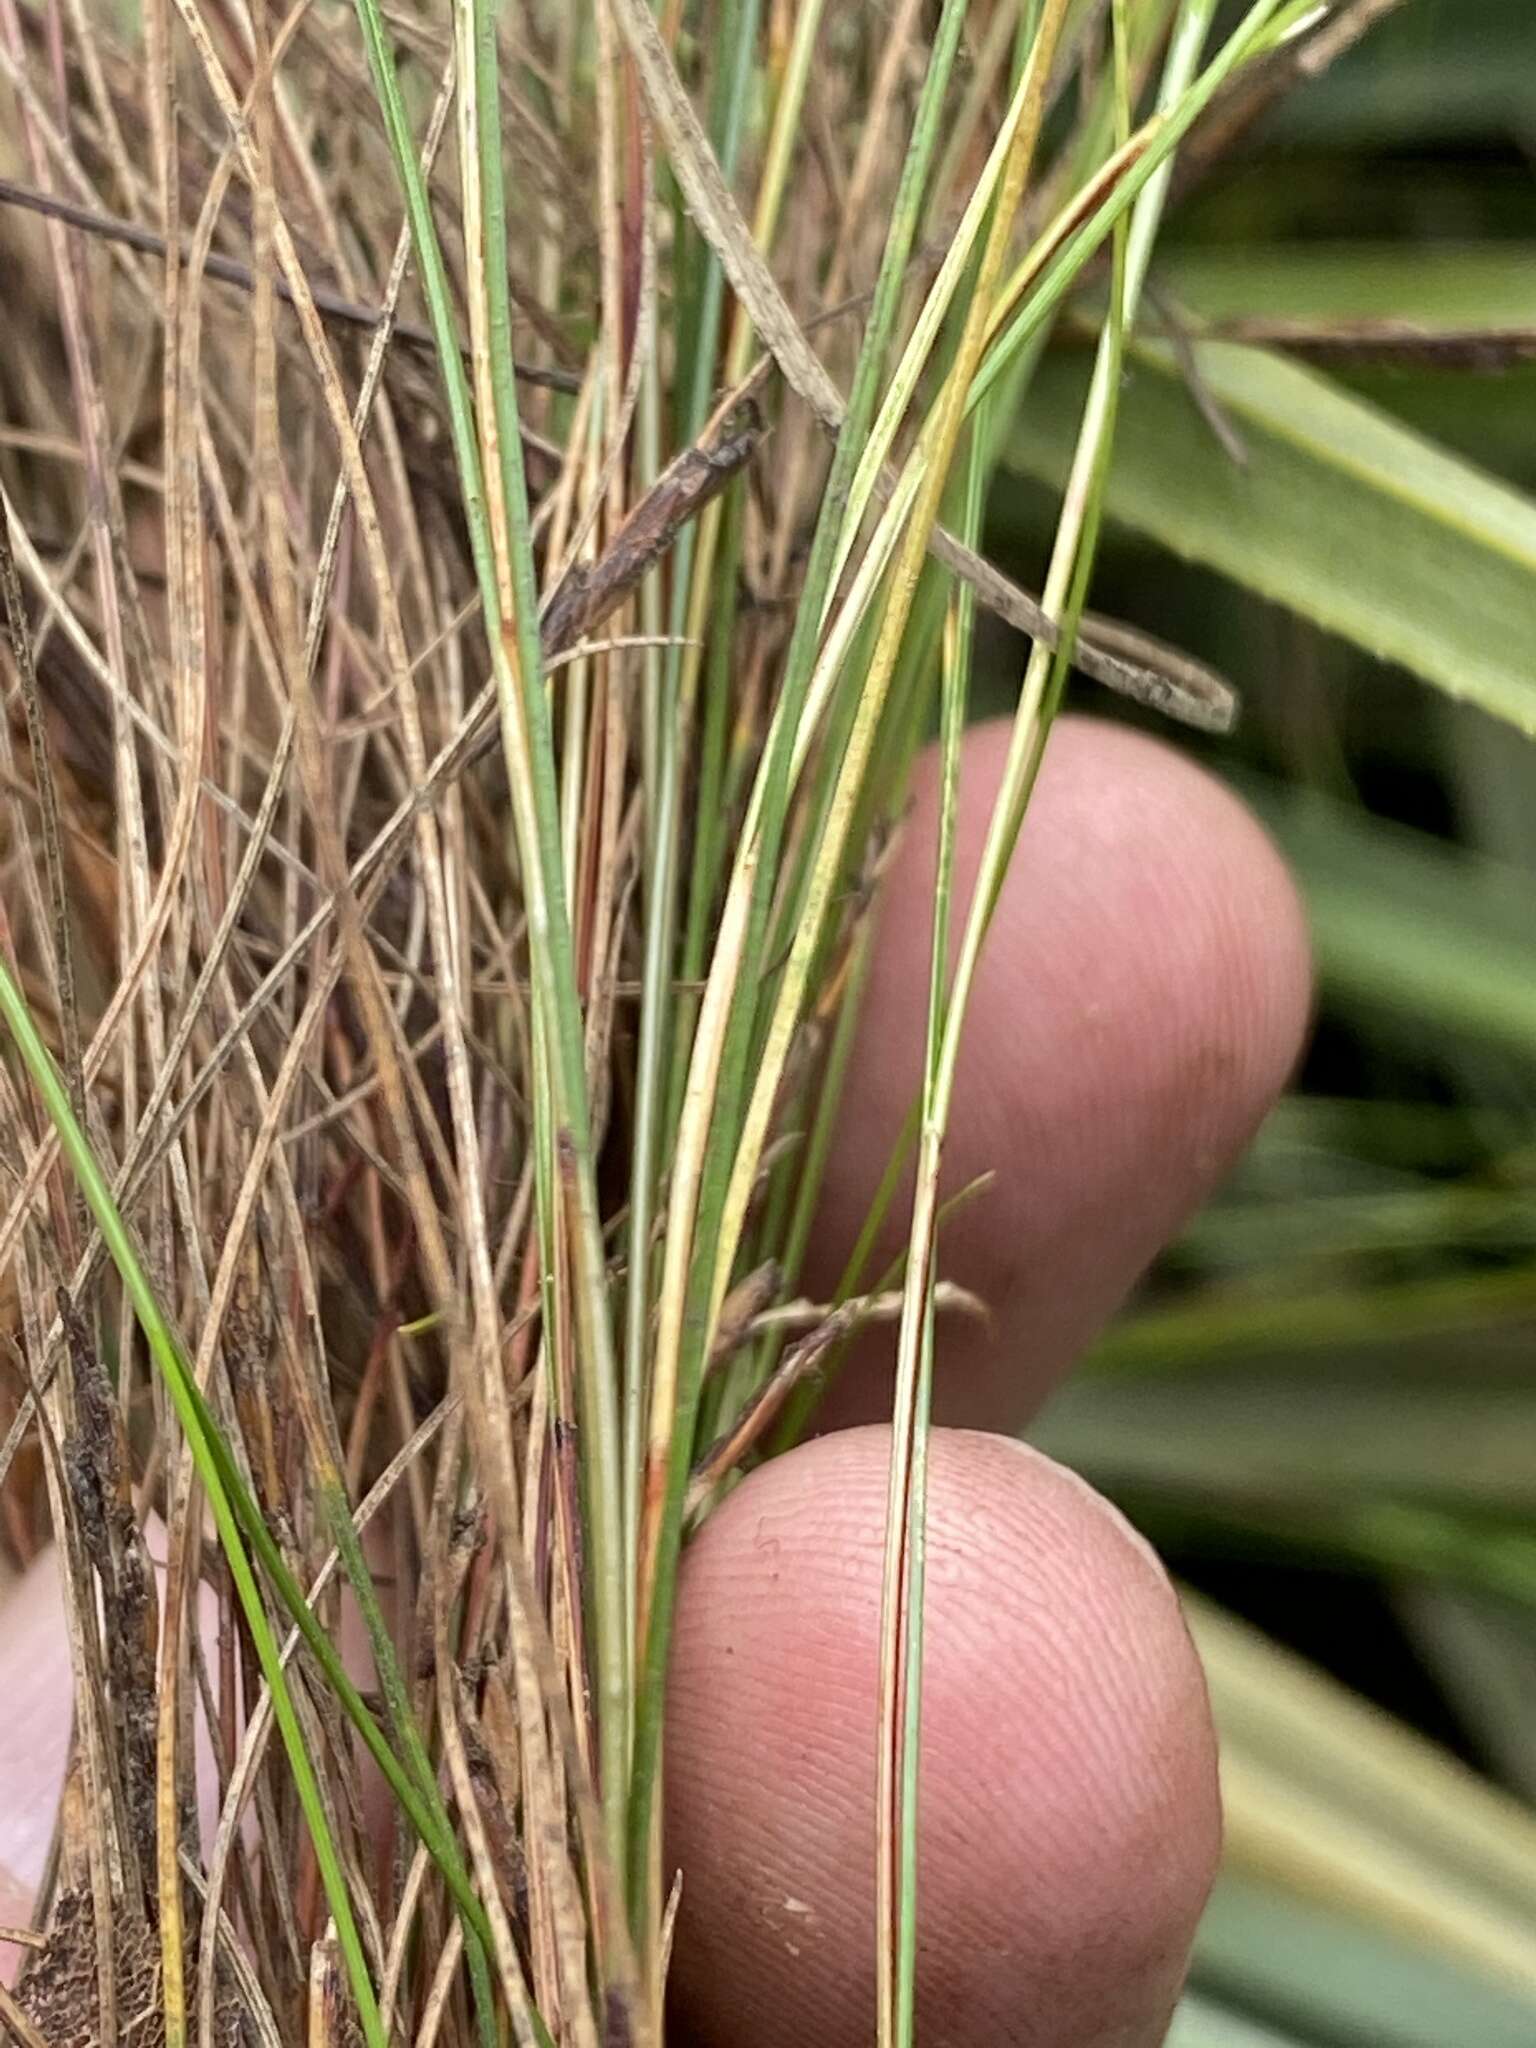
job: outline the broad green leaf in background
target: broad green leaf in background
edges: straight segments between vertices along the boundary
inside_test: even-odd
[[[1182,1999],[1163,2048],[1313,2048],[1315,2037],[1280,2033],[1267,2026],[1260,2025],[1194,1992],[1190,1992]]]
[[[1527,2048],[1536,2034],[1536,2007],[1522,1997],[1417,1945],[1390,1938],[1344,1914],[1308,1904],[1273,1888],[1225,1876],[1216,1888],[1198,1938],[1192,1980],[1195,2029],[1182,2012],[1167,2048],[1390,2048]],[[1255,2032],[1219,2031],[1231,2012],[1241,2013]]]
[[[1031,1434],[1038,1446],[1115,1494],[1193,1495],[1205,1502],[1258,1500],[1271,1507],[1328,1505],[1386,1494],[1536,1518],[1536,1386],[1516,1372],[1465,1371],[1454,1341],[1442,1340],[1435,1347],[1442,1369],[1393,1371],[1387,1342],[1367,1369],[1345,1369],[1334,1349],[1321,1366],[1255,1364],[1239,1351],[1231,1360],[1237,1370],[1180,1374],[1174,1354],[1165,1373],[1131,1380],[1089,1372],[1064,1390]]]
[[[1320,1274],[1326,1266],[1384,1252],[1419,1249],[1429,1256],[1461,1248],[1531,1250],[1536,1243],[1536,1191],[1526,1185],[1473,1187],[1426,1178],[1401,1188],[1314,1194],[1297,1199],[1218,1203],[1192,1220],[1179,1245],[1209,1267],[1247,1277],[1290,1261],[1299,1273],[1304,1263]]]
[[[1502,1603],[1439,1586],[1421,1584],[1402,1588],[1394,1605],[1431,1666],[1440,1685],[1505,1780],[1536,1802],[1536,1720],[1531,1707],[1536,1697],[1536,1621]]]
[[[1305,89],[1286,98],[1267,124],[1271,139],[1293,145],[1310,142],[1338,150],[1377,144],[1400,144],[1406,136],[1445,143],[1485,138],[1501,129],[1512,137],[1529,134],[1536,123],[1536,13],[1527,0],[1415,0],[1394,10],[1342,61]]]
[[[1120,1320],[1032,1437],[1128,1506],[1188,1566],[1280,1555],[1293,1599],[1326,1619],[1334,1593],[1308,1563],[1355,1571],[1354,1600],[1375,1580],[1476,1751],[1511,1788],[1536,1786],[1530,1707],[1536,1627],[1529,1604],[1536,1428],[1529,1336],[1536,1313],[1536,911],[1531,753],[1507,729],[1536,734],[1536,365],[1428,350],[1329,357],[1326,367],[1200,330],[1219,321],[1404,322],[1427,333],[1536,329],[1536,267],[1525,138],[1536,123],[1536,13],[1527,0],[1416,0],[1399,6],[1342,62],[1264,117],[1227,185],[1192,186],[1172,219],[1123,397],[1102,602],[1189,643],[1247,688],[1253,713],[1236,746],[1278,780],[1246,784],[1306,893],[1320,972],[1324,1032],[1305,1081],[1228,1192],[1177,1246],[1154,1304]],[[1191,1603],[1223,1737],[1231,1843],[1170,2048],[1527,2048],[1536,2035],[1536,1821],[1519,1802],[1229,1617]],[[1087,355],[1063,339],[1044,359],[1012,434],[1015,493],[1000,485],[992,525],[1004,558],[1038,559],[1040,508],[1063,479]],[[1196,378],[1156,329],[1164,310],[1188,327]],[[1443,839],[1382,824],[1365,806],[1421,821]],[[1212,427],[1218,415],[1247,459],[1237,462]],[[1405,669],[1445,695],[1403,688]]]
[[[1456,351],[1358,348],[1323,358],[1329,375],[1435,442],[1517,484],[1536,473],[1536,362],[1528,338],[1536,325],[1536,242],[1514,239],[1380,241],[1339,237],[1333,240],[1253,239],[1165,246],[1156,281],[1172,310],[1197,330],[1207,322],[1274,321],[1321,331],[1351,323],[1399,322],[1431,339],[1453,333],[1463,339]],[[1469,350],[1467,337],[1488,336],[1496,345]]]
[[[1465,1034],[1536,1060],[1536,911],[1527,877],[1484,858],[1470,858],[1438,840],[1346,808],[1304,788],[1285,792],[1251,779],[1240,785],[1279,840],[1305,894],[1320,973],[1330,998],[1369,1009],[1373,1023],[1407,1029],[1419,1045],[1441,1032]],[[1522,572],[1529,582],[1525,655],[1531,704],[1536,708],[1536,572]]]
[[[1258,1359],[1289,1360],[1334,1349],[1352,1354],[1358,1362],[1403,1366],[1433,1340],[1477,1336],[1480,1355],[1506,1329],[1513,1330],[1520,1367],[1529,1361],[1529,1324],[1536,1311],[1536,1262],[1503,1269],[1487,1268],[1377,1286],[1354,1284],[1305,1293],[1221,1292],[1149,1309],[1119,1322],[1101,1339],[1091,1358],[1097,1368],[1120,1375],[1191,1374],[1218,1366],[1249,1366]],[[1444,1354],[1454,1362],[1464,1351],[1454,1347]],[[1404,1351],[1411,1342],[1419,1347],[1413,1355]]]
[[[1222,1747],[1228,1871],[1351,1910],[1362,1921],[1502,1980],[1527,1996],[1536,2015],[1536,1816],[1433,1744],[1220,1608],[1189,1594],[1185,1609],[1205,1666]]]
[[[1466,1106],[1292,1103],[1257,1147],[1236,1188],[1188,1229],[1178,1259],[1205,1284],[1119,1321],[1101,1339],[1095,1363],[1118,1378],[1189,1379],[1240,1367],[1240,1384],[1115,1396],[1087,1381],[1053,1410],[1046,1423],[1072,1459],[1092,1445],[1098,1471],[1143,1484],[1217,1481],[1283,1498],[1317,1485],[1405,1488],[1436,1498],[1484,1499],[1529,1508],[1536,1404],[1528,1373],[1528,1325],[1536,1306],[1536,1193],[1529,1117],[1510,1111],[1536,1061],[1536,906],[1519,871],[1307,792],[1244,777],[1239,785],[1280,842],[1305,894],[1328,1008],[1463,1088]],[[1495,1059],[1508,1070],[1482,1115],[1472,1081]],[[1354,1148],[1388,1141],[1388,1158],[1374,1165]]]
[[[1159,265],[1158,282],[1180,311],[1197,321],[1251,317],[1320,323],[1381,319],[1406,320],[1429,331],[1470,328],[1511,329],[1536,325],[1536,245],[1505,240],[1422,244],[1342,240],[1267,242],[1170,248]]]
[[[1109,515],[1489,711],[1536,734],[1536,504],[1324,377],[1267,350],[1214,341],[1191,345],[1203,392],[1241,439],[1247,460],[1235,461],[1198,407],[1171,349],[1142,341],[1127,380],[1107,501]],[[1043,362],[1008,447],[1012,465],[1058,487],[1065,475],[1087,370],[1075,351],[1058,350]]]

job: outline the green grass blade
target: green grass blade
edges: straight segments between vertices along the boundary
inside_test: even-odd
[[[882,1973],[881,2038],[906,2047],[915,2035],[916,1859],[926,1501],[926,1460],[933,1346],[933,1271],[939,1179],[962,1030],[980,954],[1064,683],[1091,573],[1114,425],[1126,327],[1160,216],[1164,185],[1148,182],[1129,225],[1123,210],[1116,215],[1110,306],[1082,419],[1045,587],[1044,606],[1062,625],[1056,651],[1037,642],[1028,662],[1001,789],[995,804],[956,967],[946,995],[949,874],[941,827],[926,1073],[897,1359],[883,1598],[879,1821],[882,1832],[877,1940]],[[1175,101],[1186,91],[1210,22],[1211,0],[1191,0],[1182,13],[1170,50],[1164,100]],[[1113,94],[1117,146],[1124,146],[1132,119],[1126,9],[1113,8]],[[955,709],[946,705],[946,769],[952,776],[958,764],[958,730],[947,730]],[[899,1736],[896,1668],[902,1668]],[[894,1953],[889,1945],[891,1912],[896,1913]]]
[[[591,1615],[601,1800],[615,1869],[622,1869],[632,1703],[616,1353],[593,1158],[584,1025],[564,876],[559,798],[550,708],[544,684],[535,560],[514,363],[504,175],[497,9],[487,0],[460,0],[471,9],[476,70],[476,133],[482,237],[481,266],[489,320],[487,376],[491,389],[507,560],[498,564],[498,581],[511,577],[512,616],[499,612],[502,635],[515,631],[517,657],[498,668],[503,747],[520,822],[519,833],[536,997],[546,1017],[555,1127],[544,1135],[560,1169],[545,1202],[566,1208],[571,1235],[580,1423],[579,1453],[588,1566],[582,1587]],[[490,424],[481,417],[482,444]]]
[[[664,1134],[676,1124],[667,1081],[669,1062],[679,1073],[692,1005],[681,1004],[674,988],[685,755],[694,708],[683,697],[684,647],[668,648],[659,682],[657,768],[647,791],[646,825],[649,853],[645,889],[642,991],[635,1075],[635,1109],[630,1171],[629,1273],[625,1305],[624,1486],[631,1597],[637,1562],[651,1308],[657,1166]],[[723,764],[726,676],[716,672],[708,700],[682,979],[697,978],[713,889],[712,845],[722,826],[717,779]],[[723,174],[733,180],[746,126],[759,24],[759,0],[733,0],[721,37],[728,61],[722,67],[712,130]],[[703,269],[680,438],[693,442],[708,419],[725,297],[724,275],[715,252],[701,245]],[[721,515],[714,593],[724,616],[711,623],[710,649],[717,671],[728,656],[733,618],[742,486],[736,485]],[[671,632],[685,633],[697,533],[689,526],[678,538],[672,563]]]

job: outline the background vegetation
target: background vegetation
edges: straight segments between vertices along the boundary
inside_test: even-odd
[[[1536,582],[1536,14],[1512,0],[1409,0],[1328,72],[1264,116],[1240,156],[1170,213],[1152,280],[1171,313],[1272,340],[1212,358],[1204,417],[1172,361],[1143,350],[1124,393],[1095,598],[1243,678],[1241,729],[1205,751],[1261,809],[1306,886],[1321,972],[1318,1031],[1301,1076],[1228,1193],[1196,1223],[1038,1434],[1127,1505],[1185,1577],[1522,1802],[1536,1794],[1536,1376],[1533,1372],[1536,959]],[[1463,1783],[1465,1837],[1438,1839],[1428,1814],[1441,1763],[1404,1748],[1391,1795],[1356,1769],[1385,1730],[1318,1692],[1316,1720],[1283,1721],[1290,1680],[1199,1608],[1222,1646],[1213,1666],[1229,1742],[1261,1810],[1234,1841],[1200,1950],[1195,1989],[1303,2043],[1513,2043],[1530,2037],[1536,1895],[1524,1875],[1501,1894],[1476,1833],[1480,1799]],[[1015,566],[1039,559],[1043,490],[1062,465],[1046,404],[1024,414],[992,511],[995,552]],[[1367,483],[1351,435],[1401,427]],[[1244,2042],[1201,2006],[1176,2040]],[[1463,1973],[1466,1964],[1524,1995],[1486,2004]],[[1064,396],[1082,374],[1063,351],[1042,374]],[[1530,1871],[1530,1823],[1509,1809],[1518,1862]],[[1430,447],[1464,460],[1460,481],[1434,473]]]

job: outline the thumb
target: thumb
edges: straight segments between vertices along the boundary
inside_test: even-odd
[[[0,1594],[0,1698],[6,1705],[0,1720],[0,1924],[9,1927],[26,1926],[45,1867],[65,1771],[72,1717],[72,1684],[56,1552],[51,1546]],[[21,1954],[14,1946],[0,1948],[0,1979],[12,1979]]]
[[[24,1572],[0,1589],[0,1825],[0,1929],[29,1927],[53,1839],[74,1724],[74,1684],[58,1548],[49,1544]],[[196,1774],[199,1816],[204,1842],[210,1840],[218,1818],[218,1781],[202,1711],[196,1715]],[[217,1601],[204,1584],[197,1594],[199,1625],[206,1650],[212,1654],[217,1636]],[[153,1515],[144,1531],[162,1598],[164,1593],[165,1530]],[[22,1956],[18,1945],[0,1942],[0,1982],[13,1981]]]
[[[74,1714],[74,1686],[57,1548],[49,1545],[24,1572],[0,1584],[0,1830],[0,1930],[29,1927],[52,1841],[67,1765]],[[196,1714],[196,1772],[199,1815],[204,1844],[211,1842],[218,1818],[218,1777],[202,1711]],[[355,1601],[344,1594],[340,1622],[342,1660],[358,1683],[372,1684],[372,1666]],[[206,1583],[198,1589],[199,1625],[206,1651],[211,1655],[217,1639],[217,1600]],[[389,1807],[380,1780],[365,1779],[365,1810],[377,1834],[384,1833]],[[166,1534],[158,1518],[150,1516],[144,1529],[163,1599]],[[0,1984],[14,1981],[21,1958],[21,1948],[0,1938]]]

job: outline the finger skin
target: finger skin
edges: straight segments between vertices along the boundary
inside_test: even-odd
[[[55,1552],[51,1548],[6,1588],[0,1612],[0,1765],[0,1926],[29,1926],[34,1893],[45,1868],[64,1773],[70,1733],[71,1674]],[[20,1949],[0,1945],[0,1982],[12,1982],[22,1958]]]
[[[1054,730],[978,973],[966,1026],[945,1153],[944,1187],[951,1194],[988,1172],[996,1181],[941,1234],[940,1270],[983,1295],[994,1313],[990,1328],[954,1318],[945,1329],[936,1414],[946,1423],[1018,1429],[1115,1310],[1159,1249],[1229,1170],[1293,1068],[1309,1014],[1310,968],[1304,919],[1291,878],[1262,830],[1228,790],[1172,748],[1127,729],[1070,717]],[[938,771],[931,756],[919,766],[913,806],[885,896],[862,1020],[829,1164],[809,1291],[830,1293],[859,1230],[923,1071]],[[1007,747],[1006,725],[977,726],[966,742],[956,860],[957,904],[968,904]],[[873,1332],[823,1411],[826,1425],[888,1416],[893,1332]],[[896,1200],[874,1271],[901,1249],[910,1211],[910,1181]]]
[[[1217,1853],[1219,1826],[1212,1737],[1202,1677],[1171,1589],[1148,1549],[1079,1479],[1015,1442],[943,1431],[933,1437],[920,1808],[919,2038],[930,2048],[1152,2048],[1166,2029]],[[872,1427],[825,1437],[760,1470],[708,1522],[685,1559],[668,1718],[669,1852],[684,1876],[673,1985],[688,2048],[867,2048],[874,2037],[875,1746],[881,1564],[889,1433]]]
[[[0,1594],[0,1880],[0,1927],[25,1928],[33,1923],[34,1903],[52,1845],[68,1759],[73,1718],[73,1682],[57,1548],[49,1545]],[[204,1716],[199,1711],[194,1727],[199,1819],[204,1843],[211,1843],[219,1815],[219,1782]],[[198,1590],[197,1609],[205,1654],[214,1663],[218,1636],[218,1601],[206,1582]],[[165,1593],[165,1530],[157,1516],[150,1515],[145,1532],[162,1601]],[[20,1947],[0,1943],[0,1983],[13,1983],[23,1958]],[[361,1632],[343,1613],[342,1650],[356,1677],[364,1661],[352,1640]]]

